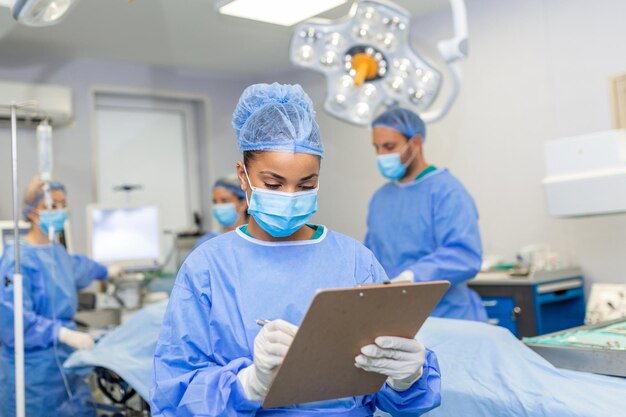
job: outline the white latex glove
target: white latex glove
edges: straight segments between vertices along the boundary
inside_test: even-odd
[[[276,320],[270,322],[264,326],[254,340],[253,364],[238,373],[238,378],[241,383],[248,398],[254,401],[262,401],[267,394],[269,387],[291,344],[298,329],[298,327],[283,320]]]
[[[414,273],[410,270],[405,270],[396,277],[391,279],[390,282],[395,283],[413,283],[415,277]]]
[[[75,331],[65,327],[61,327],[59,331],[59,341],[73,348],[78,350],[91,349],[94,347],[94,341],[92,337],[88,334],[83,332]]]
[[[374,372],[388,376],[387,382],[395,391],[404,391],[411,387],[422,375],[426,352],[423,344],[413,339],[389,336],[383,336],[375,339],[375,344],[364,346],[361,350],[361,354],[355,358],[355,366],[369,372]]]
[[[108,278],[113,279],[111,280],[116,280],[122,277],[124,273],[124,271],[120,266],[116,265],[112,265],[107,268],[108,274]]]

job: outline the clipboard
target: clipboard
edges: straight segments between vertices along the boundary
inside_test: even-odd
[[[354,366],[354,360],[363,346],[373,343],[377,336],[393,336],[413,338],[451,284],[447,281],[403,284],[379,284],[351,288],[322,290],[316,294],[288,351],[270,387],[262,406],[267,409],[297,404],[372,394],[379,391],[386,380],[386,376],[365,371]]]

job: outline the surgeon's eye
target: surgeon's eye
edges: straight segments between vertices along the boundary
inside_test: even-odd
[[[280,188],[281,186],[280,184],[276,184],[264,183],[265,187],[268,189],[272,190],[276,190]]]
[[[316,186],[312,185],[303,185],[302,184],[301,189],[305,191],[312,190],[316,188]]]

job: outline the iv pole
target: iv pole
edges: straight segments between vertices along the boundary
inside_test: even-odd
[[[16,406],[16,417],[25,417],[25,382],[24,375],[24,335],[23,312],[23,282],[21,273],[20,252],[19,211],[18,186],[17,132],[16,114],[18,106],[15,102],[11,102],[10,108],[11,116],[12,156],[12,183],[13,205],[14,233],[15,269],[13,276],[14,298],[14,342],[15,364],[15,384]]]

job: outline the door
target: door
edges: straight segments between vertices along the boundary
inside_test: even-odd
[[[136,205],[158,205],[161,228],[161,262],[173,246],[174,233],[194,227],[194,213],[201,211],[199,181],[199,169],[194,102],[138,96],[106,94],[96,94],[96,114],[95,177],[96,199],[99,204],[113,206]]]

